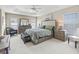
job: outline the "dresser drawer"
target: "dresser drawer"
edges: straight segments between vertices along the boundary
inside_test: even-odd
[[[63,31],[56,31],[55,34],[55,38],[61,40],[65,41],[65,32]]]

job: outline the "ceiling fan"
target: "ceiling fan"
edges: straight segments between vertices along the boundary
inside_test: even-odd
[[[35,15],[39,13],[40,9],[43,9],[41,8],[40,8],[36,5],[32,5],[32,7],[28,6],[31,8],[26,8],[25,6],[25,9],[19,8],[15,8],[14,11],[16,12],[25,13],[34,14]]]
[[[27,9],[31,9],[32,11],[39,12],[40,9],[43,9],[41,8],[37,8],[37,5],[32,5],[32,7],[30,8],[25,8]]]

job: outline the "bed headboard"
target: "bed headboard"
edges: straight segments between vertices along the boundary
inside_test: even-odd
[[[51,20],[47,21],[43,21],[41,22],[41,26],[55,26],[55,20]]]
[[[52,20],[48,21],[43,21],[41,24],[41,26],[45,28],[46,29],[52,30],[53,27],[55,27],[55,20]],[[46,27],[44,27],[44,26],[45,26]]]

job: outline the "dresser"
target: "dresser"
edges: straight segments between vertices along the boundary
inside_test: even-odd
[[[19,34],[24,32],[26,29],[30,29],[32,27],[29,25],[22,25],[24,26],[19,26],[18,31]]]
[[[56,31],[55,29],[55,38],[63,41],[66,41],[67,36],[66,31],[58,30]]]

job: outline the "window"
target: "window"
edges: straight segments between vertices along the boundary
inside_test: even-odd
[[[18,22],[17,18],[11,18],[10,23],[10,27],[14,29],[18,29]]]
[[[71,34],[72,34],[76,32],[76,31],[79,27],[79,13],[67,13],[69,14],[64,14],[64,29],[66,29],[70,35]]]

